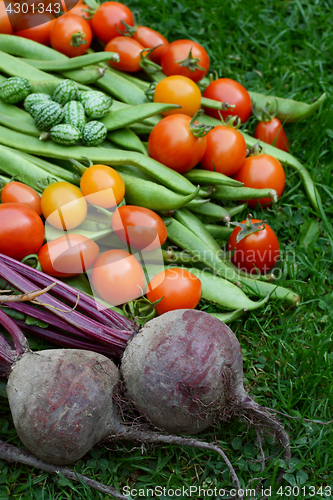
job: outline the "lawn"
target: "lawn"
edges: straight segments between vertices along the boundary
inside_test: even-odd
[[[290,143],[290,152],[308,168],[316,183],[322,200],[320,218],[311,208],[297,173],[288,167],[286,188],[278,204],[262,212],[252,211],[253,215],[265,218],[278,235],[282,251],[281,274],[277,283],[291,288],[301,295],[302,301],[298,308],[271,301],[263,308],[248,314],[230,325],[240,341],[244,358],[244,377],[247,390],[258,403],[276,410],[290,436],[292,457],[288,465],[283,462],[279,446],[270,436],[262,435],[259,441],[255,429],[243,421],[231,420],[200,434],[201,439],[217,442],[229,457],[243,488],[259,488],[255,498],[281,499],[333,499],[333,422],[333,386],[332,382],[333,364],[332,337],[333,321],[332,261],[333,257],[333,185],[332,181],[333,163],[332,65],[333,33],[332,0],[232,0],[226,2],[195,0],[126,0],[131,9],[139,11],[141,22],[161,31],[170,41],[181,38],[190,38],[202,44],[211,56],[211,68],[220,76],[236,79],[249,90],[310,103],[326,91],[327,98],[319,112],[302,122],[284,124]],[[130,443],[109,449],[99,446],[76,465],[76,470],[123,491],[124,485],[137,490],[137,497],[132,490],[132,498],[151,498],[150,492],[143,493],[143,489],[159,487],[163,494],[154,496],[161,499],[186,498],[192,486],[191,498],[233,498],[214,494],[214,489],[232,488],[227,466],[214,453],[172,446],[143,446]],[[59,499],[88,500],[107,499],[104,495],[79,484],[35,470],[0,461],[0,500],[51,500]],[[3,383],[0,395],[0,439],[19,445],[9,412]],[[257,120],[251,117],[243,130],[252,134]],[[284,480],[280,489],[276,479],[282,471]],[[249,489],[244,498],[254,498]],[[200,306],[207,311],[207,304],[201,302]],[[262,454],[266,457],[263,471]]]

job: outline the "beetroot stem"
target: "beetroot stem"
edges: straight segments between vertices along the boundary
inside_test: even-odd
[[[11,336],[13,340],[17,356],[20,357],[25,352],[30,351],[29,346],[26,338],[21,330],[11,318],[0,309],[0,323],[8,332]]]
[[[239,490],[241,490],[240,482],[232,465],[228,458],[221,448],[213,444],[193,438],[187,438],[180,436],[155,432],[135,430],[132,429],[120,434],[109,435],[103,442],[109,442],[123,440],[129,440],[140,441],[144,443],[154,443],[159,442],[164,443],[175,444],[181,446],[187,446],[194,447],[206,450],[210,450],[215,452],[221,456],[229,469],[231,477]],[[240,495],[237,497],[233,497],[242,500],[244,496]]]
[[[20,463],[55,474],[61,474],[68,479],[75,481],[81,482],[92,488],[93,488],[107,495],[111,495],[116,498],[123,500],[128,500],[128,497],[121,494],[114,489],[78,473],[70,469],[47,463],[39,459],[27,451],[15,447],[0,440],[0,459],[11,462]]]

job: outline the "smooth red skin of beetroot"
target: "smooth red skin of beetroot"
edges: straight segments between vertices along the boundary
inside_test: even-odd
[[[230,329],[219,320],[201,311],[184,309],[170,312],[150,321],[128,344],[122,359],[121,371],[125,382],[128,395],[138,409],[148,417],[156,427],[171,433],[194,434],[208,427],[214,420],[214,415],[227,404],[229,398],[241,400],[246,397],[243,387],[242,354],[238,340]]]
[[[104,356],[93,352],[73,349],[44,350],[38,353],[26,352],[13,366],[7,385],[7,393],[15,427],[22,442],[29,451],[44,461],[60,465],[70,464],[80,459],[96,444],[117,428],[117,424],[113,427],[116,417],[112,402],[112,395],[119,378],[119,371],[112,361]]]

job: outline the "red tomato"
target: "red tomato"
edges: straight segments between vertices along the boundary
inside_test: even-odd
[[[164,118],[153,128],[149,136],[148,143],[148,149],[150,157],[156,160],[174,170],[180,173],[184,173],[191,169],[200,162],[205,152],[206,146],[206,136],[199,138],[195,137],[191,131],[190,125],[191,117],[181,114],[175,114]]]
[[[68,9],[68,13],[72,15],[76,15],[86,20],[89,24],[91,27],[91,21],[93,14],[94,11],[87,5],[82,1],[81,0],[72,8]]]
[[[216,171],[228,176],[234,175],[240,168],[245,161],[247,149],[246,143],[244,138],[240,132],[232,128],[222,125],[220,125],[211,130],[206,136],[207,142],[206,150],[201,162],[204,169],[212,171]]]
[[[68,13],[67,14],[57,18],[53,23],[50,32],[50,40],[52,48],[70,57],[73,57],[85,54],[89,48],[92,41],[92,31],[88,22],[79,16]]]
[[[48,186],[43,192],[41,199],[41,207],[43,215],[49,224],[58,229],[69,230],[75,228],[83,222],[87,213],[87,204],[84,196],[81,192],[79,188],[68,182],[60,181]]]
[[[153,61],[158,64],[160,64],[161,56],[165,48],[169,43],[167,39],[160,33],[148,27],[144,26],[137,26],[133,38],[139,42],[144,48],[151,48],[156,47],[149,57]]]
[[[156,312],[160,315],[172,310],[181,309],[194,309],[200,301],[202,289],[201,281],[194,275],[187,270],[182,268],[172,268],[161,272],[152,279],[148,285],[146,295],[150,302],[154,302],[163,297],[163,299],[155,306]]]
[[[109,61],[110,65],[117,69],[121,71],[128,72],[138,72],[141,68],[140,64],[141,58],[141,53],[145,48],[138,42],[135,39],[124,36],[118,36],[110,40],[105,47],[105,51],[115,52],[119,54],[120,58],[120,62]]]
[[[271,188],[276,190],[279,198],[282,194],[285,186],[285,172],[280,162],[270,155],[264,154],[256,155],[246,158],[242,166],[234,177],[238,181],[243,182],[245,187],[249,187],[259,189]],[[272,205],[272,200],[269,198],[264,198],[259,200],[249,200],[247,204],[251,207],[256,206],[259,202],[264,206]]]
[[[15,24],[15,35],[18,36],[33,40],[44,45],[50,45],[50,32],[55,16],[47,12],[43,13],[35,12],[29,12],[21,16],[20,20]]]
[[[196,113],[198,112],[201,106],[201,93],[199,87],[193,81],[186,77],[178,75],[165,78],[156,84],[154,95],[154,102],[177,104],[181,106],[181,108],[161,113],[164,117],[173,114],[184,114],[192,117]]]
[[[278,118],[274,117],[269,121],[260,121],[257,125],[255,130],[254,137],[268,144],[274,144],[275,147],[280,149],[286,152],[289,152],[289,142],[281,122]]]
[[[168,76],[173,75],[180,75],[185,76],[196,82],[200,81],[208,72],[210,64],[209,56],[205,49],[199,44],[191,40],[181,39],[170,43],[164,50],[161,56],[161,64],[163,72]],[[193,61],[193,59],[197,59],[197,61]]]
[[[86,198],[87,202],[105,209],[115,207],[123,199],[125,192],[125,185],[123,180],[119,173],[109,166],[96,164],[88,168],[83,174],[80,181],[80,187],[83,194]]]
[[[236,238],[241,229],[237,227],[234,229],[229,239],[228,246],[228,251],[231,252],[235,251],[231,257],[231,261],[240,269],[250,273],[257,274],[257,270],[263,275],[272,269],[276,263],[279,257],[279,242],[274,232],[267,223],[263,223],[264,229],[244,237],[239,243],[236,243]],[[252,222],[261,222],[259,219],[251,219]],[[245,225],[247,221],[242,221]]]
[[[141,289],[143,289],[145,280],[143,270],[137,259],[129,253],[123,250],[114,249],[107,251],[100,255],[93,267],[91,277],[93,286],[98,295],[105,301],[116,306],[137,298],[142,295]]]
[[[130,9],[126,6],[118,2],[109,1],[102,4],[97,10],[92,19],[92,28],[95,36],[105,43],[108,43],[111,39],[119,36],[119,33],[124,27],[121,21],[123,21],[130,26],[134,25],[133,15]]]
[[[66,234],[49,242],[41,247],[38,253],[38,258],[44,273],[56,277],[68,277],[75,276],[84,272],[91,267],[98,257],[99,251],[98,245],[92,240],[80,234]]]
[[[33,209],[38,215],[42,215],[41,204],[41,198],[39,194],[32,188],[20,182],[12,181],[5,185],[1,193],[1,203],[19,203],[23,205],[27,206]]]
[[[18,260],[21,260],[28,255],[37,253],[44,241],[44,226],[42,220],[36,212],[29,207],[16,203],[8,203],[0,205],[0,253]]]
[[[132,248],[149,251],[160,247],[167,240],[167,229],[161,217],[151,210],[146,208],[128,205],[117,208],[114,213],[111,220],[112,229],[122,241]]]
[[[245,88],[241,84],[234,80],[226,78],[222,78],[212,81],[205,90],[203,94],[204,97],[227,103],[236,106],[232,109],[228,109],[227,111],[219,111],[224,119],[230,115],[239,117],[242,123],[246,122],[250,116],[252,111],[252,102],[249,94]],[[205,108],[206,114],[220,120],[218,109]]]
[[[1,0],[0,3],[0,33],[3,34],[12,34],[13,32],[12,28],[11,23],[6,10],[7,4],[5,4],[5,2]]]

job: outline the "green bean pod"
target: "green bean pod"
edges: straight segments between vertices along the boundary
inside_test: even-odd
[[[249,278],[241,277],[225,264],[225,262],[217,256],[216,252],[212,252],[208,246],[198,237],[191,231],[175,219],[171,224],[167,226],[168,238],[179,247],[187,251],[196,257],[217,275],[240,286],[248,294],[252,296],[258,296],[265,299],[267,294],[276,299],[290,301],[293,305],[300,303],[300,296],[288,289],[265,282]],[[232,308],[238,307],[238,304],[234,304]]]
[[[25,176],[22,178],[22,182],[39,191],[38,187],[37,182],[48,177],[48,173],[44,170],[37,166],[33,163],[23,158],[18,156],[11,151],[4,147],[0,145],[0,171],[8,175],[13,176]],[[59,181],[63,181],[64,179],[60,177],[53,175],[54,178]]]
[[[278,118],[283,122],[295,122],[308,117],[317,111],[326,98],[326,93],[322,94],[317,100],[310,104],[298,101],[271,96],[249,91],[250,96],[253,103],[257,108],[264,108]]]
[[[15,132],[0,125],[0,143],[19,150],[36,155],[67,160],[70,157],[80,162],[83,157],[89,158],[95,163],[104,164],[114,166],[126,164],[136,166],[165,186],[178,193],[186,195],[195,193],[197,196],[197,190],[192,183],[180,174],[160,163],[139,153],[119,150],[111,150],[101,147],[91,147],[77,146],[65,147],[50,141],[40,141],[34,137],[30,137],[21,133]]]
[[[135,166],[129,165],[119,165],[114,168],[119,172],[122,172],[129,175],[133,177],[137,177],[151,182],[154,182],[154,178],[139,168]]]
[[[32,136],[39,137],[41,133],[41,131],[37,129],[34,123],[33,119],[32,118],[32,123],[24,123],[24,125],[19,121],[6,114],[4,114],[0,112],[0,124],[8,127],[13,130],[20,132],[24,126],[25,133]]]
[[[189,203],[188,208],[195,213],[203,216],[212,217],[219,221],[227,222],[231,220],[230,215],[227,210],[223,207],[210,202],[206,203],[198,206],[194,204]]]
[[[232,186],[239,187],[244,184],[238,181],[218,172],[203,170],[195,169],[191,169],[183,175],[192,182],[197,185],[203,185]]]
[[[102,79],[101,79],[96,82],[96,86],[117,99],[119,99],[130,105],[136,105],[146,103],[147,101],[144,91],[135,85],[127,79],[121,76],[106,70],[106,71]]]
[[[225,207],[232,219],[238,215],[243,212],[246,207],[247,207],[247,203],[245,203],[232,207]]]
[[[107,135],[107,139],[117,146],[127,150],[136,151],[145,155],[147,155],[146,149],[139,138],[131,129],[125,127],[110,131]]]
[[[130,125],[130,129],[138,135],[141,136],[149,135],[152,130],[153,127],[142,123],[134,123]]]
[[[195,235],[205,242],[208,247],[214,252],[217,252],[218,255],[221,254],[221,248],[216,241],[203,224],[198,217],[186,208],[181,208],[174,213],[174,218],[181,223],[188,229],[192,231]]]
[[[53,60],[66,60],[67,56],[55,50],[50,47],[40,44],[32,40],[5,34],[0,34],[0,50],[14,56],[18,56],[24,58],[28,58],[33,59],[50,61]]]
[[[171,104],[155,103],[145,103],[128,108],[115,111],[110,110],[106,116],[100,120],[106,127],[108,131],[110,131],[129,126],[134,123],[150,117],[160,113],[164,111],[167,111],[179,108],[180,106]]]
[[[215,317],[221,321],[225,323],[230,323],[230,322],[240,318],[246,311],[247,310],[241,309],[237,309],[237,310],[224,313],[218,313],[210,312],[208,313]]]
[[[180,195],[163,186],[156,184],[156,183],[137,178],[121,172],[120,174],[125,184],[125,199],[127,204],[144,207],[156,211],[166,211],[178,209],[186,205],[196,194],[195,192],[189,195],[185,196]]]
[[[79,181],[73,172],[54,164],[47,161],[39,157],[28,154],[13,148],[11,148],[4,146],[0,146],[0,147],[5,149],[14,154],[18,157],[17,161],[20,162],[19,158],[22,158],[33,164],[41,169],[50,176],[55,178],[58,177],[68,182],[79,185]]]
[[[317,199],[320,200],[320,196],[314,184],[312,177],[306,168],[294,157],[290,154],[283,151],[273,146],[262,142],[265,153],[271,155],[283,164],[288,166],[297,171],[302,181],[305,191],[312,206],[318,215],[319,213],[319,209]],[[204,114],[199,117],[201,122],[211,125],[218,125],[220,122],[214,118]],[[258,140],[239,130],[242,134],[249,149],[250,148],[257,144]]]
[[[214,199],[233,201],[248,200],[264,198],[270,198],[276,202],[277,202],[277,192],[273,189],[257,189],[244,187],[223,186],[221,185],[209,196]]]
[[[97,52],[97,53],[81,55],[73,58],[54,60],[38,60],[34,59],[22,58],[22,61],[34,67],[43,71],[59,72],[78,69],[105,61],[109,60],[118,56],[118,60],[119,58],[118,54],[110,52]]]
[[[220,240],[228,239],[233,231],[234,229],[233,227],[229,227],[215,224],[205,224],[205,227],[208,232],[216,239],[222,239]]]
[[[92,84],[96,82],[105,75],[101,67],[95,66],[89,66],[85,68],[79,70],[75,70],[63,71],[59,73],[66,79],[74,80],[76,83],[86,85]]]

